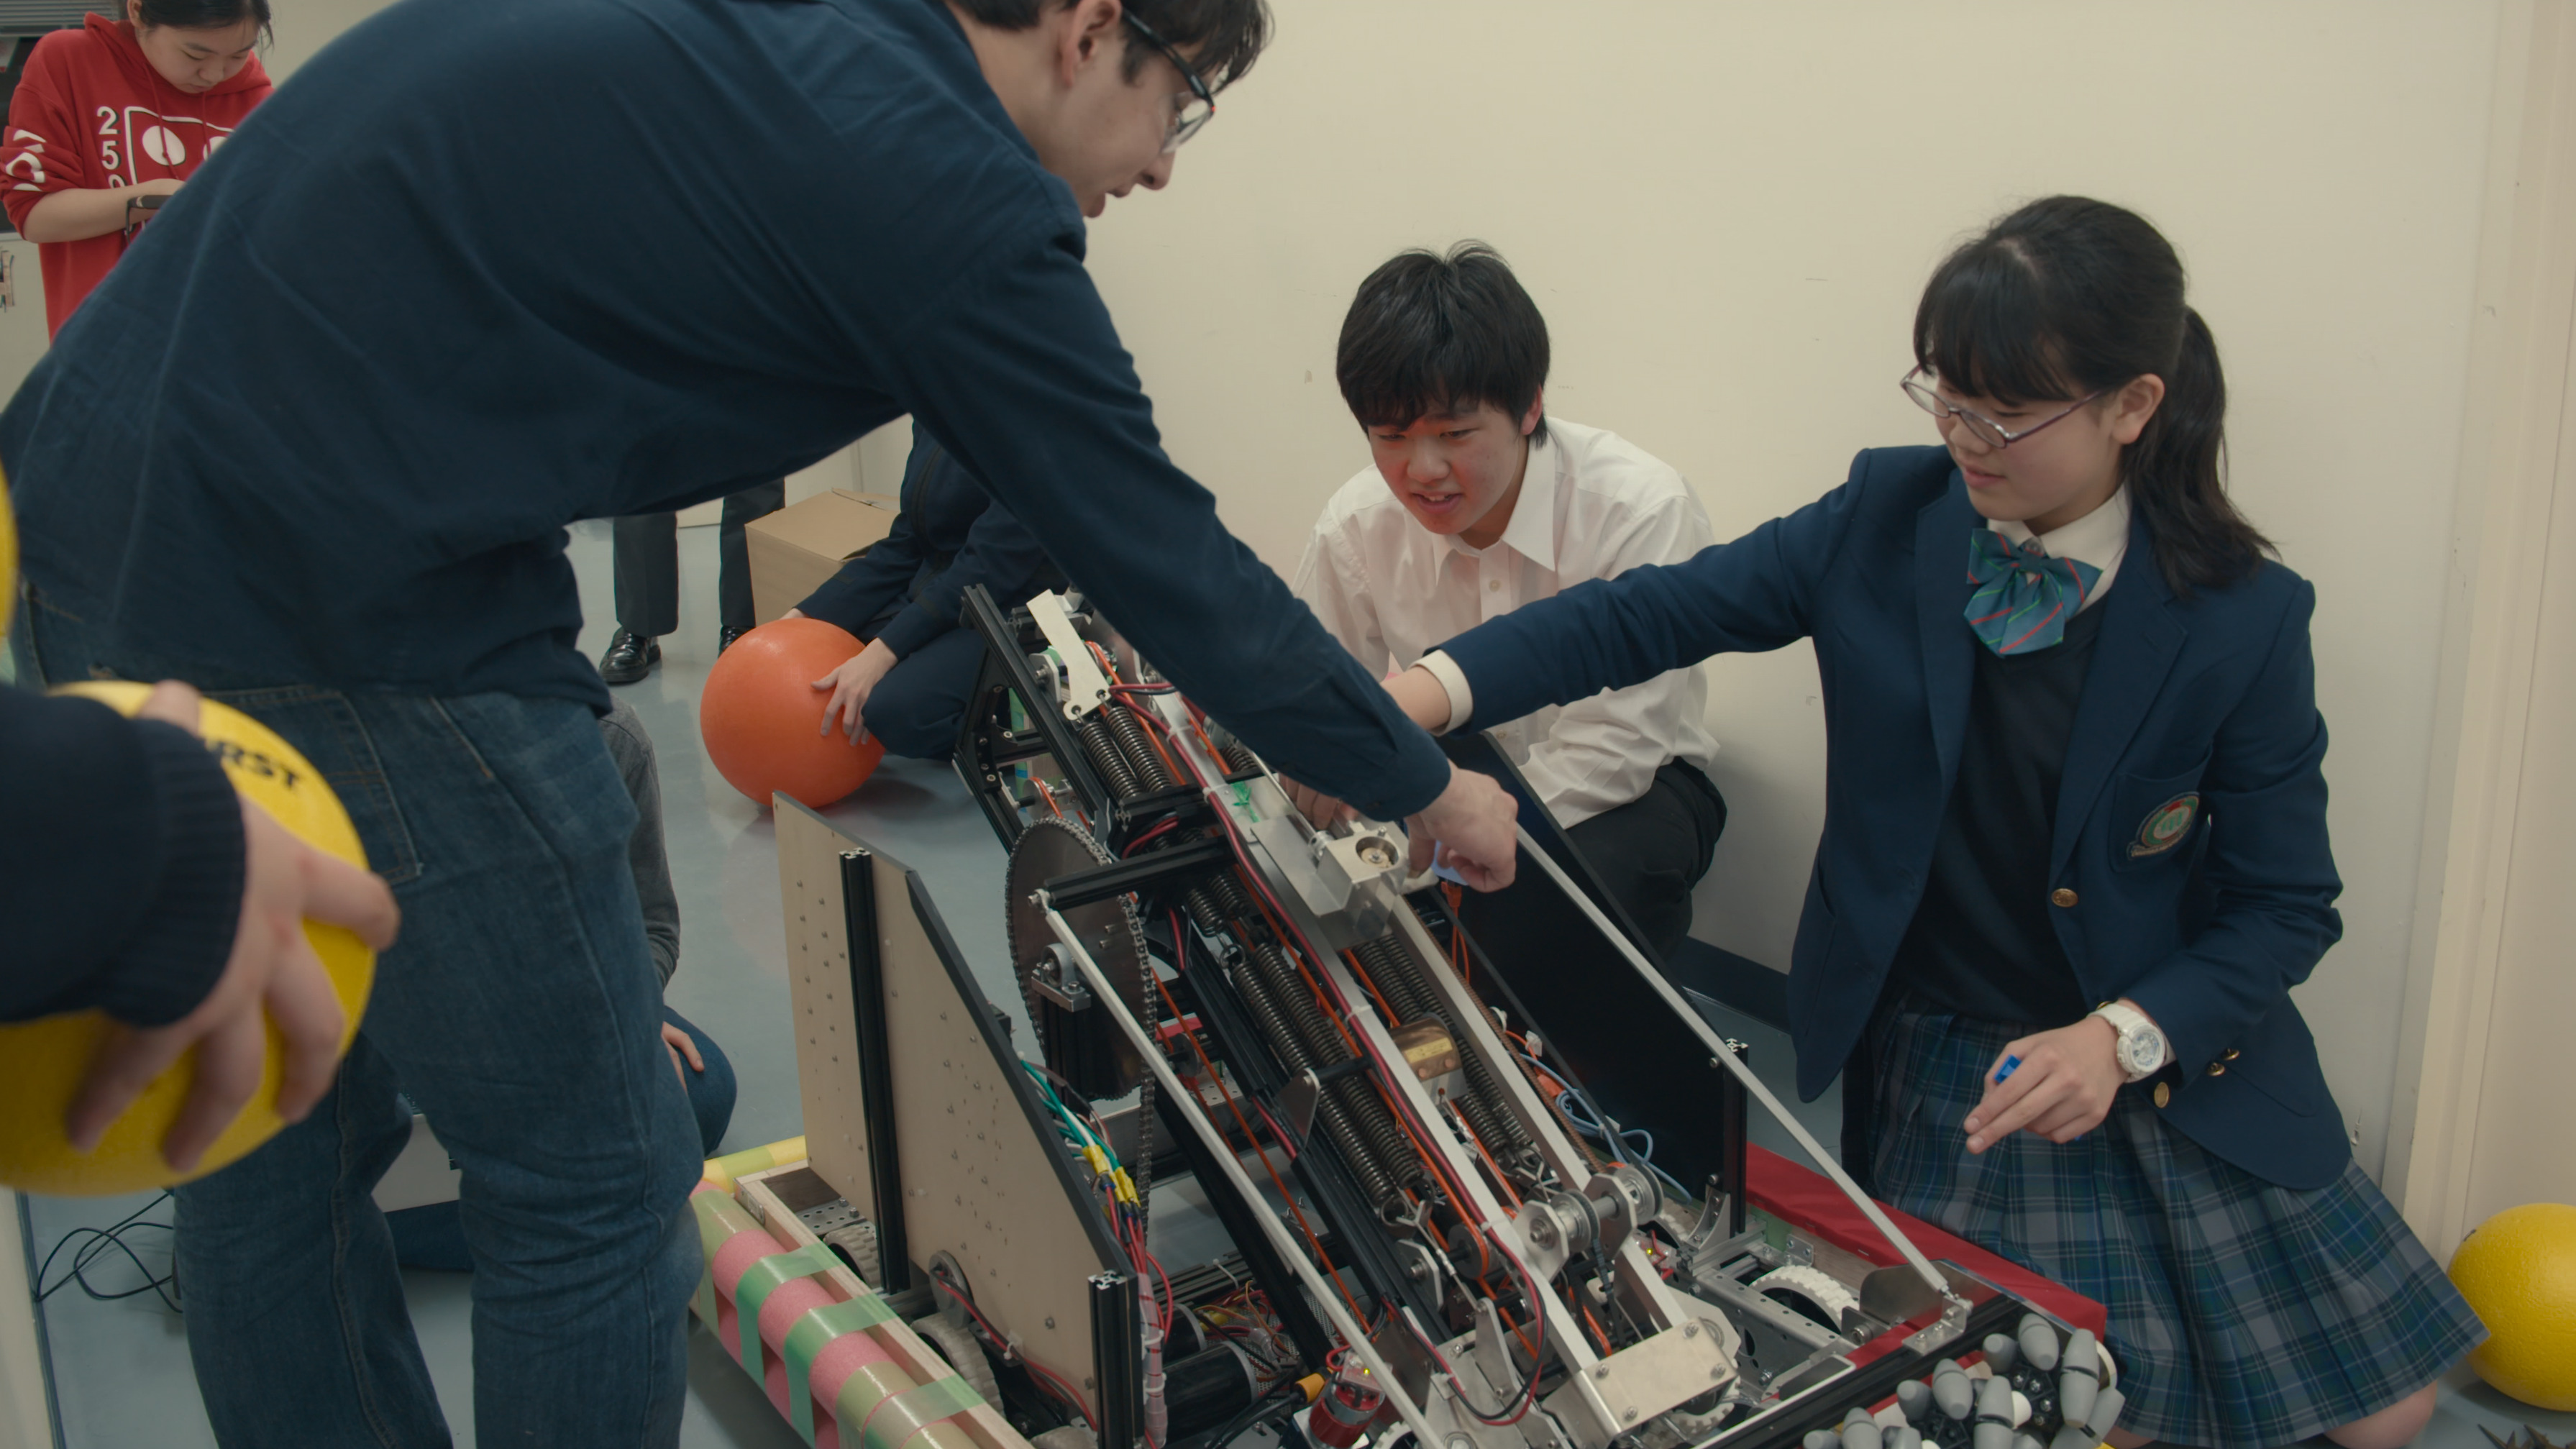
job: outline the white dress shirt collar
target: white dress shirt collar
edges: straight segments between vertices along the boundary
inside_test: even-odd
[[[2050,557],[2076,559],[2099,569],[2099,577],[2081,607],[2089,610],[2109,592],[2129,542],[2132,504],[2123,485],[2103,504],[2087,514],[2048,533],[2036,535],[2020,521],[1990,520],[1989,527],[2016,547],[2035,537]]]

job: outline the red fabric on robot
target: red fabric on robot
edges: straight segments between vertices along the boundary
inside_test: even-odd
[[[0,205],[23,232],[28,214],[46,195],[73,189],[111,189],[164,178],[186,180],[274,88],[255,55],[233,76],[203,93],[191,94],[172,85],[147,60],[129,23],[92,14],[79,31],[58,31],[38,41],[10,105],[5,143],[0,145]],[[50,333],[56,334],[139,234],[139,228],[76,241],[39,244]]]

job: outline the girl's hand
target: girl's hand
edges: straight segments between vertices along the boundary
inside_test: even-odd
[[[2099,1126],[2127,1078],[2116,1056],[2116,1032],[2099,1016],[2088,1016],[2074,1025],[2019,1039],[2009,1044],[1987,1071],[1983,1099],[1965,1120],[1970,1153],[1980,1154],[2015,1131],[2027,1130],[2061,1145]],[[2020,1059],[2013,1073],[1999,1085],[1995,1079],[2008,1058]]]
[[[812,681],[812,689],[831,692],[818,727],[818,733],[832,732],[836,716],[841,717],[843,731],[854,746],[864,738],[862,710],[875,685],[895,666],[898,657],[882,640],[873,641],[821,680]]]
[[[703,1073],[705,1069],[702,1057],[693,1039],[678,1026],[666,1022],[661,1025],[661,1037],[672,1059],[675,1071],[685,1088],[688,1078],[683,1068],[684,1060],[687,1068]]]

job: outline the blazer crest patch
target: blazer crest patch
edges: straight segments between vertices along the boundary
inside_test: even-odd
[[[2162,854],[2181,844],[2188,836],[2199,814],[2201,798],[2197,792],[2189,792],[2174,797],[2151,811],[2141,824],[2128,849],[2129,856],[2134,859]]]

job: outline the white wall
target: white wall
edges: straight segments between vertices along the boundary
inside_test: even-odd
[[[1173,191],[1121,202],[1092,236],[1092,267],[1137,358],[1174,456],[1219,492],[1227,520],[1284,573],[1323,497],[1367,458],[1331,380],[1332,345],[1352,288],[1395,249],[1481,236],[1509,257],[1549,318],[1556,359],[1548,402],[1560,416],[1617,429],[1682,469],[1726,538],[1835,484],[1856,448],[1934,438],[1896,389],[1920,283],[1948,245],[2021,199],[2063,190],[2101,195],[2144,211],[2182,248],[2233,382],[2236,494],[2321,594],[2315,633],[2347,936],[2299,996],[2374,1171],[2387,1120],[2425,792],[2441,599],[2439,553],[2450,526],[2496,37],[2492,4],[2174,1],[2149,8],[1991,0],[1936,6],[1821,0],[1795,6],[1596,0],[1577,8],[1523,0],[1287,0],[1278,43],[1183,155]],[[1809,854],[1821,826],[1823,757],[1811,656],[1802,648],[1711,665],[1719,778],[1734,815],[1700,902],[1700,936],[1775,966],[1785,965]]]
[[[0,1449],[43,1449],[53,1443],[30,1267],[21,1244],[18,1197],[13,1191],[0,1187]]]

